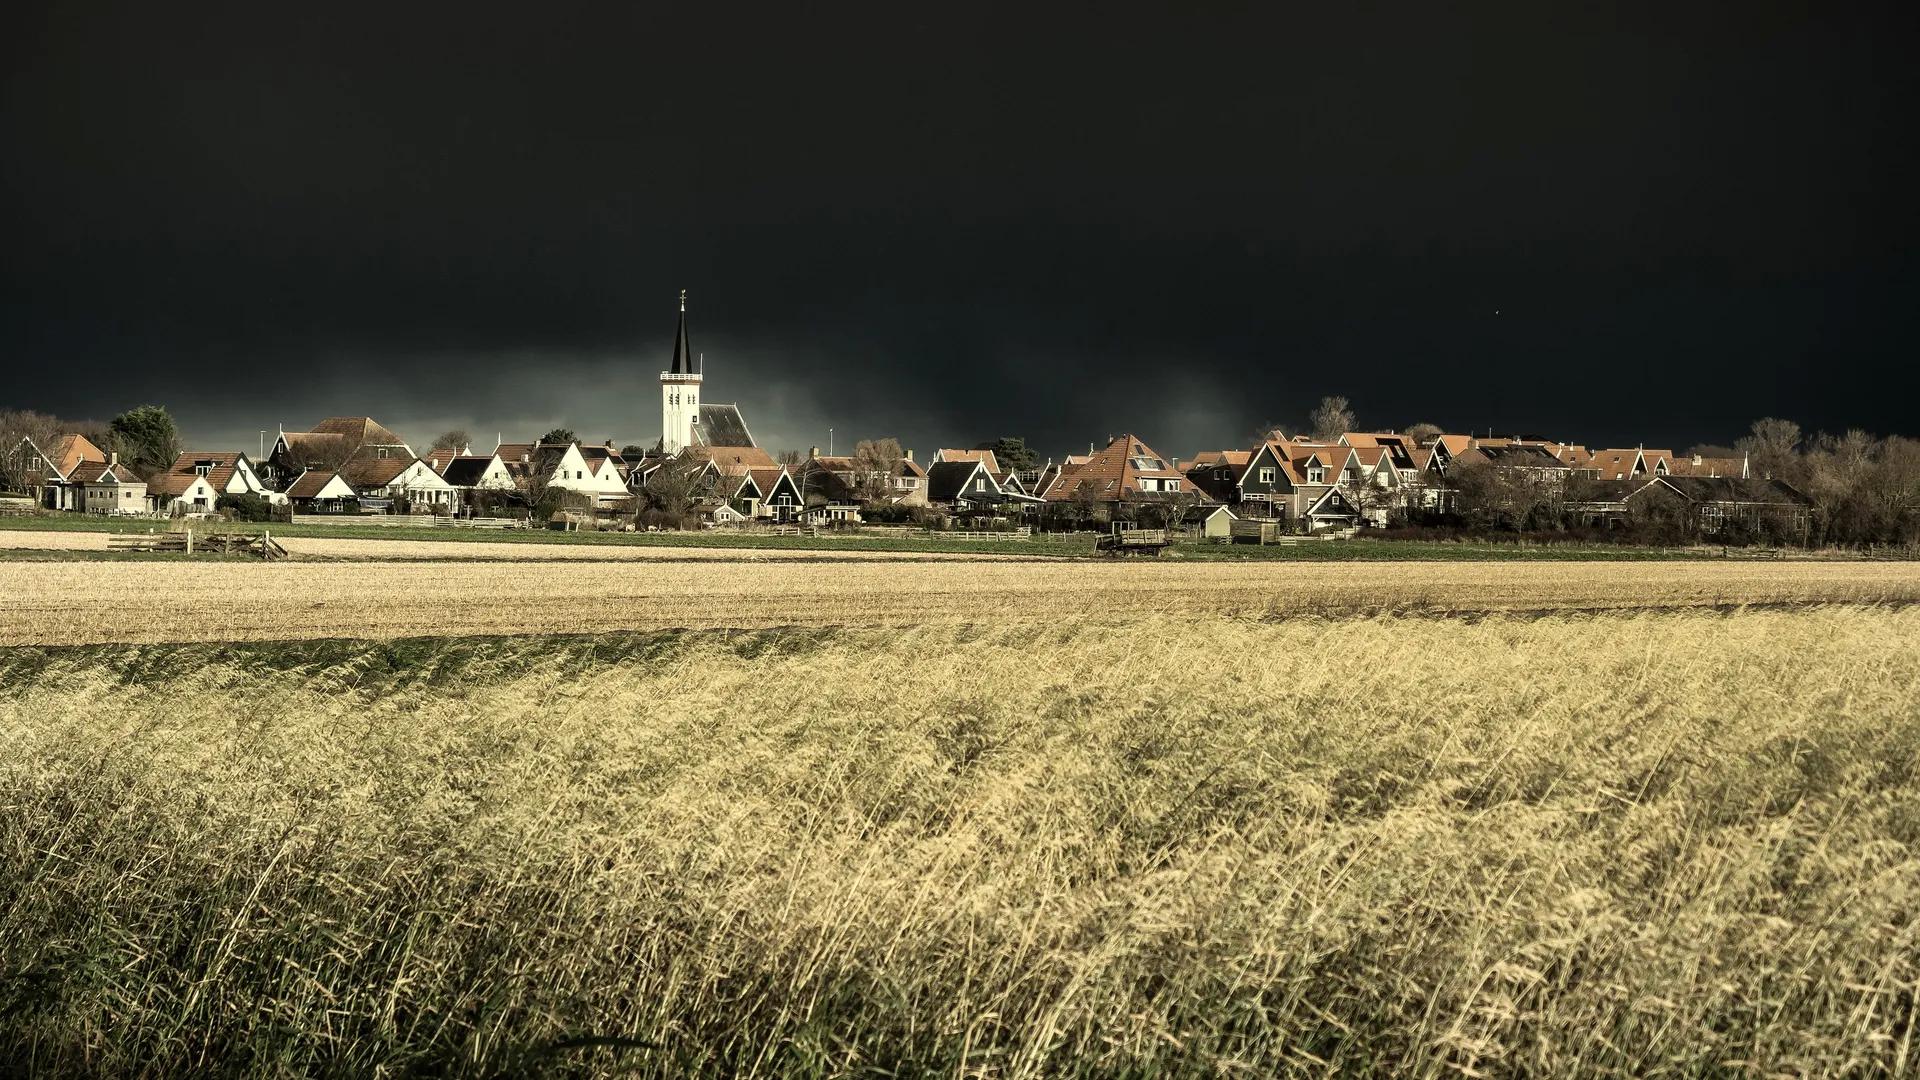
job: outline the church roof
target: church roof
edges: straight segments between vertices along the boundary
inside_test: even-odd
[[[695,445],[710,447],[753,447],[757,445],[748,429],[737,405],[730,403],[719,404],[703,403],[698,406],[699,413],[698,422],[693,425],[692,440]]]

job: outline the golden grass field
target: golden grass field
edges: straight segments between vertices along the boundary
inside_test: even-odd
[[[54,1075],[1223,1076],[1904,1076],[1920,1070],[1920,609],[1880,607],[1509,616],[1254,620],[1155,614],[1114,576],[1044,579],[1018,610],[1054,618],[988,619],[1018,594],[983,566],[977,583],[908,567],[910,594],[976,619],[903,627],[466,640],[0,649],[0,1050],[19,1072]],[[1665,585],[1553,566],[1555,596],[1741,596],[1758,580],[1717,574]],[[303,566],[241,576],[246,605],[273,591],[340,600],[348,579]],[[74,573],[166,571],[150,594],[213,596],[199,566],[87,564]],[[404,611],[455,578],[372,565]],[[593,587],[552,586],[578,603],[601,587],[642,599],[664,585],[626,566]],[[726,579],[743,590],[798,596],[770,565]],[[514,603],[532,594],[502,574],[488,583]],[[1782,589],[1830,588],[1836,579],[1781,576]],[[1293,567],[1251,581],[1284,592]],[[1415,598],[1457,582],[1415,577]]]
[[[769,559],[754,551],[724,559],[552,562],[0,562],[0,645],[597,632],[615,630],[861,625],[898,626],[947,621],[999,624],[1082,614],[1121,619],[1155,615],[1257,617],[1388,612],[1481,612],[1652,608],[1842,602],[1909,602],[1920,598],[1920,562],[1383,562],[1341,563],[944,559]]]

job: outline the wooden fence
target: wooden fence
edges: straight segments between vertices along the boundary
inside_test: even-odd
[[[213,553],[253,555],[269,561],[288,557],[286,549],[267,532],[256,535],[247,533],[210,533],[196,537],[192,529],[180,532],[150,533],[120,533],[107,535],[107,551],[180,553],[188,555]]]

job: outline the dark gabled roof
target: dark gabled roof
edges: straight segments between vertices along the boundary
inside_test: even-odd
[[[699,407],[699,421],[693,427],[692,435],[694,444],[711,447],[757,447],[736,404],[729,403],[717,404],[702,403]]]
[[[1812,500],[1792,486],[1778,479],[1743,479],[1735,477],[1682,476],[1661,476],[1652,484],[1671,488],[1690,501],[1696,503],[1733,503],[1808,506]]]
[[[927,480],[927,497],[929,501],[949,502],[964,494],[968,479],[978,470],[984,473],[982,463],[978,460],[966,461],[943,461],[929,465]]]
[[[456,456],[449,461],[442,471],[443,478],[449,485],[461,487],[474,487],[481,482],[494,459],[494,455],[474,456]]]
[[[406,446],[405,441],[398,435],[369,417],[330,417],[315,425],[311,433],[336,435],[346,437],[355,447],[366,446]]]
[[[357,457],[340,468],[339,475],[356,489],[385,487],[414,464],[417,458],[395,456],[385,458]]]
[[[1558,456],[1541,446],[1528,444],[1489,445],[1482,443],[1463,455],[1470,458],[1476,453],[1483,456],[1492,465],[1559,470],[1568,468],[1568,464]]]

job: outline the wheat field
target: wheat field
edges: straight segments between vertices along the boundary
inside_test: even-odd
[[[1047,560],[797,560],[736,556],[680,563],[655,558],[615,562],[365,562],[361,563],[99,562],[0,562],[0,645],[564,633],[681,628],[762,628],[784,626],[905,626],[936,622],[1047,622],[1073,612],[1128,618],[1159,615],[1257,617],[1339,614],[1551,611],[1788,604],[1910,602],[1920,598],[1920,563],[1711,561],[1542,563],[1406,562],[1333,563]]]
[[[0,1045],[21,1072],[185,1075],[1320,1076],[1914,1075],[1920,950],[1920,609],[1828,606],[1823,609],[1265,620],[1090,612],[1008,623],[528,638],[0,649]]]

